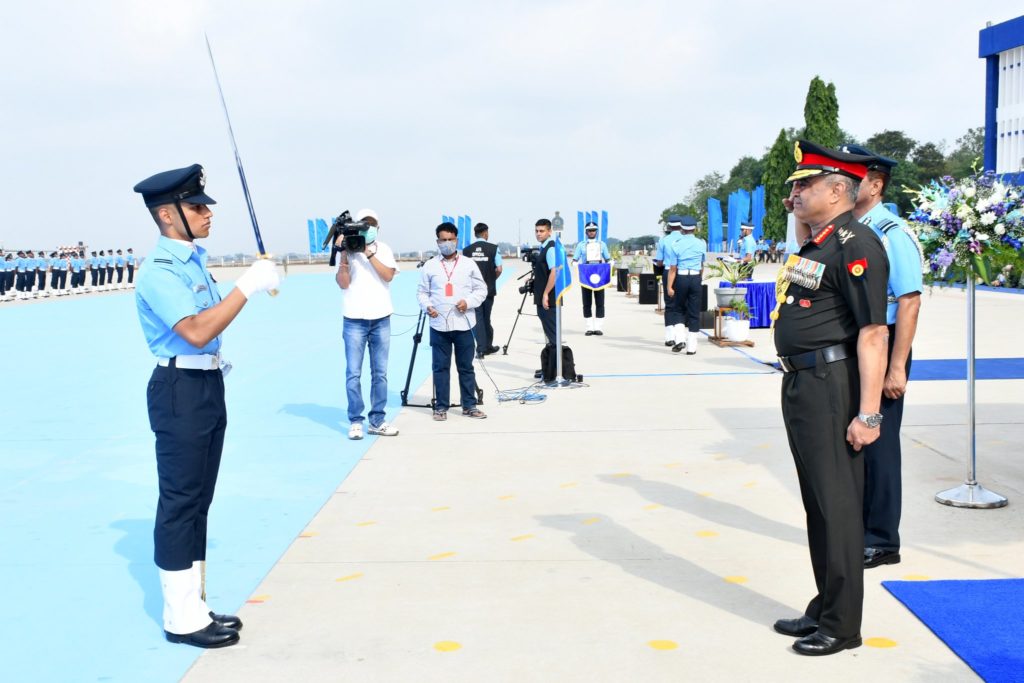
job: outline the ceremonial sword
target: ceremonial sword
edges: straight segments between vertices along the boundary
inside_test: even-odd
[[[204,32],[204,37],[209,57],[226,122],[244,197],[246,202],[260,257],[265,259],[269,258],[263,243],[242,163],[239,153],[217,69],[208,37]],[[277,296],[277,289],[269,291],[271,296]]]

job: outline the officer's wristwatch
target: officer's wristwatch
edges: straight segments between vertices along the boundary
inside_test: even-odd
[[[880,413],[873,413],[869,414],[865,413],[859,413],[857,418],[869,428],[874,429],[879,427],[883,420],[883,415]]]

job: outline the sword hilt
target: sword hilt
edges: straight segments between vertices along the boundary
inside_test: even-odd
[[[262,253],[257,257],[262,260],[272,260],[270,255],[266,253]],[[276,289],[268,290],[268,294],[272,297],[276,297],[280,291]]]

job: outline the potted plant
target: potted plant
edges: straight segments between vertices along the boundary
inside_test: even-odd
[[[753,263],[746,263],[734,260],[724,260],[720,258],[717,262],[706,264],[704,280],[715,278],[728,282],[731,287],[716,287],[714,291],[719,307],[730,307],[735,308],[737,302],[745,302],[747,288],[737,287],[737,283],[750,278],[754,269]]]
[[[750,329],[750,312],[749,307],[745,300],[741,299],[734,301],[732,305],[733,311],[729,318],[727,318],[724,325],[723,334],[727,340],[735,342],[744,342],[748,340]]]

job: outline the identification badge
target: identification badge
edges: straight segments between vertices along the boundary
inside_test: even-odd
[[[450,282],[445,284],[445,296],[448,297],[452,297],[454,294],[453,286]]]

